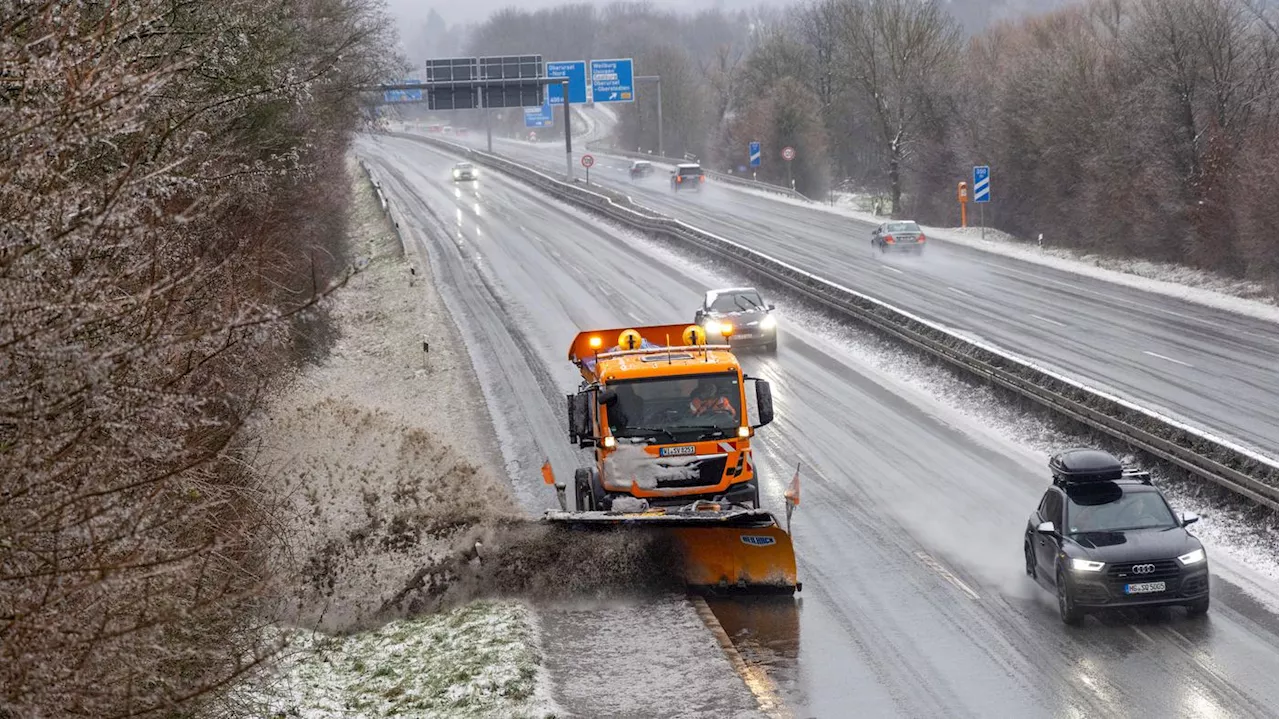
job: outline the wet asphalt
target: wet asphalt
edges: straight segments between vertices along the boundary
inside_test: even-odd
[[[1022,573],[1021,531],[1045,486],[1045,459],[878,369],[848,346],[789,316],[782,305],[778,355],[744,357],[747,373],[771,380],[778,419],[753,442],[766,505],[781,512],[783,488],[801,463],[804,500],[793,526],[803,591],[795,601],[714,602],[716,615],[749,665],[766,671],[792,716],[1089,716],[1276,716],[1280,691],[1274,592],[1258,601],[1215,571],[1215,606],[1205,619],[1191,620],[1175,609],[1090,618],[1080,629],[1061,625],[1053,599]],[[563,477],[587,460],[564,439],[563,398],[579,381],[564,354],[579,329],[689,320],[704,288],[745,281],[727,268],[709,267],[629,232],[604,225],[492,171],[476,182],[453,184],[447,177],[454,158],[409,139],[360,139],[356,151],[371,163],[401,216],[405,237],[428,247],[433,273],[472,350],[520,500],[535,513],[555,503],[536,471],[546,457]],[[933,297],[973,327],[1017,339],[1019,310],[967,307],[952,293]],[[638,714],[708,716],[747,711],[720,686],[706,701],[647,707]],[[573,711],[592,714],[591,681],[575,672],[560,672],[561,701]],[[907,278],[948,257],[934,246],[922,264],[906,257],[892,262]],[[1074,292],[1100,318],[1118,288]],[[852,258],[847,266],[876,277],[901,276],[876,268],[878,257]],[[1055,290],[1052,282],[1018,279],[1018,298]],[[1059,297],[1035,299],[1041,312],[1067,311]],[[1083,329],[1078,349],[1099,337]],[[1273,348],[1270,397],[1276,397]],[[820,260],[822,252],[807,244],[803,251]],[[1158,374],[1141,386],[1159,387]],[[875,294],[882,285],[858,287]]]

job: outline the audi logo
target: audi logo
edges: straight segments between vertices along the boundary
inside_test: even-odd
[[[1131,571],[1135,574],[1149,574],[1155,572],[1156,568],[1155,564],[1140,564],[1133,566]]]

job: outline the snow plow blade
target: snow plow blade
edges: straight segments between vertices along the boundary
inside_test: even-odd
[[[585,512],[547,511],[544,521],[574,530],[591,531],[607,531],[625,528],[662,533],[673,541],[682,561],[680,573],[686,587],[690,592],[717,594],[792,594],[800,589],[792,540],[770,513],[764,510],[740,508],[717,510],[679,508],[657,508],[639,512]]]

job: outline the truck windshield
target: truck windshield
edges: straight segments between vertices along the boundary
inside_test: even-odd
[[[733,436],[742,420],[741,391],[738,375],[733,372],[617,381],[607,385],[617,392],[617,403],[604,409],[612,435],[621,438],[649,439],[658,443],[682,442]]]

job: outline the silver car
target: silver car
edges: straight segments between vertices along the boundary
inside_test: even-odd
[[[723,342],[724,332],[728,331],[728,344],[734,348],[760,348],[767,352],[776,352],[778,337],[776,317],[772,314],[775,308],[773,304],[767,304],[755,288],[740,287],[710,290],[705,293],[703,304],[695,313],[694,323],[703,327],[707,334],[708,343]]]
[[[472,163],[466,162],[458,162],[453,166],[452,175],[454,181],[473,181],[478,179],[478,170]]]
[[[925,234],[920,226],[914,221],[890,221],[882,224],[873,230],[871,242],[873,247],[879,250],[882,254],[892,251],[898,251],[911,252],[918,255],[923,253],[926,240]]]

